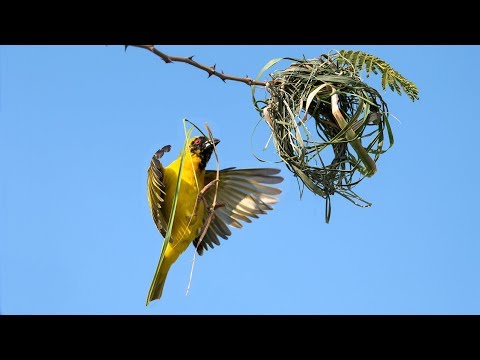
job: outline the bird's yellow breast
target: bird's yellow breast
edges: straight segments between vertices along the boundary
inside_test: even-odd
[[[198,166],[202,160],[199,157],[188,153],[184,159],[181,175],[181,180],[172,230],[171,241],[168,245],[165,254],[165,258],[169,261],[174,262],[182,252],[186,250],[190,244],[198,235],[198,233],[203,224],[204,206],[202,201],[198,202],[197,210],[195,207],[199,193],[204,185],[204,178],[205,170],[200,171]],[[164,207],[162,206],[163,215],[168,223],[170,216],[170,210],[173,206],[178,177],[180,170],[181,157],[169,164],[164,170],[164,182],[166,190]]]

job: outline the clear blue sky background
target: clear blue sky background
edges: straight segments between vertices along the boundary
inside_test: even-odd
[[[254,77],[267,61],[276,57],[315,57],[332,49],[358,49],[381,57],[420,88],[420,101],[413,102],[388,90],[382,93],[396,119],[391,118],[396,144],[378,161],[378,173],[355,188],[359,194],[374,204],[371,208],[359,209],[336,194],[330,224],[324,223],[324,199],[306,192],[300,200],[296,179],[280,164],[285,180],[281,185],[283,192],[273,211],[234,233],[227,242],[196,259],[190,293],[186,294],[194,248],[187,250],[170,271],[162,299],[146,307],[145,300],[159,256],[163,239],[157,231],[150,216],[146,195],[146,171],[152,154],[160,147],[170,143],[174,149],[163,158],[168,163],[176,157],[183,142],[183,117],[203,127],[206,121],[219,139],[220,166],[254,167],[265,165],[252,156],[251,136],[259,118],[252,105],[250,88],[243,83],[223,82],[183,63],[166,64],[146,50],[116,46],[0,46],[0,310],[2,314],[480,314],[480,249],[478,231],[478,159],[480,59],[480,46],[367,46],[342,44],[310,46],[157,46],[168,54],[182,56],[196,55],[198,61],[224,70],[228,74]],[[266,128],[263,123],[252,138],[254,153],[272,162],[279,160],[271,146],[262,153]],[[380,77],[373,76],[369,82],[380,90]]]

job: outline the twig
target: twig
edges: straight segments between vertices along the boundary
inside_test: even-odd
[[[216,176],[215,180],[204,186],[197,198],[196,207],[201,196],[203,200],[203,194],[210,189],[213,183],[215,183],[215,192],[211,208],[207,208],[209,212],[209,214],[206,220],[201,229],[201,233],[195,249],[194,256],[192,260],[192,265],[190,273],[189,280],[186,291],[187,296],[191,285],[196,257],[197,250],[201,243],[207,231],[214,214],[216,206],[216,201],[218,189],[219,179],[219,163],[218,156],[215,143],[213,140],[213,136],[207,122],[205,125],[207,129],[209,136],[214,148],[214,152],[216,160]]]
[[[195,218],[197,216],[198,208],[200,201],[204,200],[204,194],[219,180],[215,179],[206,185],[204,187],[199,193],[197,196],[196,202],[194,206],[194,210],[191,216],[191,219]]]
[[[193,60],[194,56],[186,57],[171,56],[164,53],[159,50],[153,45],[130,45],[131,46],[142,48],[147,50],[153,53],[162,59],[166,63],[181,62],[189,64],[204,71],[208,73],[208,77],[215,76],[219,78],[223,81],[229,80],[233,81],[242,82],[250,86],[255,85],[262,86],[266,86],[267,82],[258,81],[250,78],[248,75],[244,78],[235,76],[228,75],[223,72],[218,72],[216,69],[216,64],[210,67],[199,63]],[[127,48],[129,44],[124,47]]]

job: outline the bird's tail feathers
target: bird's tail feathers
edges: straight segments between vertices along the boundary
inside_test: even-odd
[[[167,276],[169,270],[172,264],[164,258],[161,264],[157,268],[148,293],[146,305],[148,305],[151,301],[160,299],[161,298],[164,286]]]

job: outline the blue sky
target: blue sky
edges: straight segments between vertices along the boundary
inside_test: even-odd
[[[262,151],[267,136],[265,123],[254,133],[259,117],[252,105],[250,87],[241,83],[225,83],[183,63],[166,64],[145,50],[120,46],[0,46],[0,310],[2,314],[480,314],[480,247],[477,233],[478,203],[477,137],[479,133],[478,96],[480,46],[376,46],[339,44],[311,46],[199,46],[156,46],[170,55],[195,56],[198,61],[237,76],[255,76],[268,60],[278,57],[315,57],[332,49],[362,50],[382,58],[420,88],[420,101],[413,102],[388,90],[382,93],[391,110],[395,144],[377,163],[378,173],[355,188],[357,193],[374,204],[370,209],[358,208],[337,195],[332,197],[332,216],[329,225],[324,222],[325,200],[306,191],[300,200],[296,179],[279,160],[272,147]],[[222,245],[196,258],[190,293],[186,295],[194,249],[187,250],[171,268],[162,299],[145,306],[145,301],[163,243],[149,213],[146,194],[146,171],[153,152],[169,143],[173,150],[163,158],[166,164],[176,157],[184,140],[183,117],[203,128],[206,121],[220,142],[218,147],[221,167],[279,166],[285,179],[281,186],[283,192],[273,211],[232,234]],[[380,78],[374,75],[368,81],[380,91]],[[272,163],[258,162],[253,153]]]

